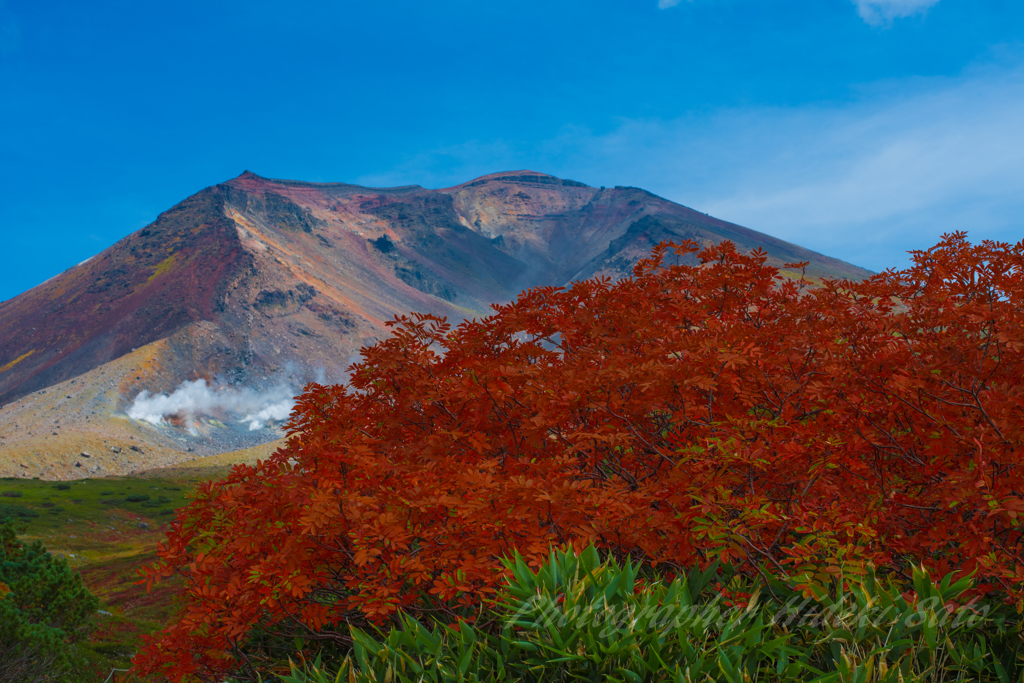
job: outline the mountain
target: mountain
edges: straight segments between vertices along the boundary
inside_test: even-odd
[[[176,434],[150,433],[124,418],[123,411],[140,391],[169,392],[186,380],[217,378],[221,384],[265,387],[287,376],[293,383],[313,379],[340,380],[359,348],[387,335],[386,320],[413,310],[459,319],[487,315],[490,303],[511,300],[522,288],[563,284],[597,275],[622,277],[660,241],[690,238],[707,245],[728,238],[744,249],[764,248],[773,264],[809,260],[809,276],[863,278],[865,270],[696,211],[632,187],[596,188],[528,170],[492,174],[451,188],[429,190],[418,186],[378,189],[340,183],[313,183],[266,179],[249,172],[198,193],[158,216],[156,221],[85,262],[0,305],[0,454],[37,452],[45,446],[23,440],[21,424],[41,410],[24,408],[26,397],[39,402],[50,387],[60,387],[57,396],[75,396],[70,387],[94,386],[101,375],[107,389],[103,403],[84,402],[74,414],[120,416],[122,428],[160,445],[171,459],[184,448]],[[69,397],[43,410],[64,416]],[[259,433],[243,444],[270,438]]]

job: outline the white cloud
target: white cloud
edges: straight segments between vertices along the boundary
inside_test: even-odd
[[[591,183],[637,185],[710,214],[876,270],[906,264],[906,250],[932,246],[942,233],[963,228],[974,240],[988,238],[1016,241],[1024,237],[1024,141],[1019,125],[1024,119],[1024,68],[980,74],[954,81],[923,81],[878,89],[853,104],[782,109],[744,109],[719,112],[712,117],[659,121],[627,121],[611,133],[599,137],[579,132],[563,135],[566,166],[561,172]]]
[[[695,114],[672,120],[623,120],[607,134],[570,127],[541,144],[510,141],[470,142],[421,153],[391,173],[373,178],[381,186],[418,182],[429,187],[445,187],[494,171],[528,168],[596,185],[630,185],[644,188],[679,203],[877,271],[907,264],[906,250],[931,247],[945,231],[967,230],[972,241],[987,238],[1016,242],[1024,237],[1024,140],[1019,122],[1024,121],[1024,68],[1024,64],[975,71],[955,79],[922,79],[884,84],[864,89],[854,102],[785,108],[745,108]]]
[[[859,15],[867,23],[874,26],[888,25],[895,19],[908,17],[923,13],[940,1],[938,0],[853,0]],[[658,0],[658,9],[665,9],[671,8],[680,4],[681,0]]]
[[[898,18],[903,18],[922,13],[940,1],[938,0],[853,0],[857,7],[859,15],[870,25],[885,25]]]
[[[906,262],[905,250],[931,246],[944,231],[968,230],[973,239],[989,238],[1018,241],[1024,233],[1024,136],[1020,136],[1020,121],[1024,120],[1024,72],[1002,78],[973,80],[905,96],[889,96],[847,108],[822,108],[805,111],[765,111],[749,122],[766,137],[762,148],[737,165],[730,188],[724,176],[703,189],[702,210],[877,270]]]

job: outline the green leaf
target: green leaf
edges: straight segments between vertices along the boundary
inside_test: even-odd
[[[630,670],[621,668],[617,671],[631,682],[629,683],[643,683],[643,679],[641,676]]]

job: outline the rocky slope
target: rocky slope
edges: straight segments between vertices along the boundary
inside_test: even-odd
[[[413,310],[459,318],[487,315],[490,303],[510,300],[525,287],[562,284],[596,275],[623,276],[660,241],[690,238],[705,245],[729,238],[745,249],[761,247],[775,264],[810,260],[810,276],[862,278],[866,271],[757,232],[719,220],[633,187],[595,188],[527,170],[489,175],[451,188],[430,190],[417,186],[377,189],[339,183],[319,184],[267,179],[248,173],[195,194],[92,259],[0,305],[0,406],[0,461],[11,460],[12,434],[21,431],[8,417],[32,413],[24,401],[36,401],[48,387],[95,385],[97,372],[104,372],[104,406],[97,415],[122,416],[127,405],[140,391],[169,392],[185,380],[215,379],[224,385],[266,386],[285,377],[296,387],[306,380],[340,380],[361,346],[387,335],[386,320]],[[124,423],[168,453],[190,453],[183,443],[224,451],[253,445],[240,435],[204,441],[141,426]],[[134,370],[142,361],[113,363],[141,352],[150,360],[146,374]],[[268,440],[280,435],[272,430],[250,438]]]

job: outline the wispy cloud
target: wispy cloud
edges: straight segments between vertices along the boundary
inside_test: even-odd
[[[575,145],[595,170],[602,168],[624,185],[627,172],[633,183],[709,213],[876,270],[905,263],[905,250],[931,246],[943,232],[966,228],[974,240],[984,237],[1014,241],[1024,237],[1024,139],[1019,133],[1024,114],[1024,68],[983,73],[954,81],[922,81],[875,89],[853,104],[782,109],[745,109],[720,112],[711,117],[662,122],[627,121],[611,134],[581,138]]]
[[[853,0],[859,15],[866,22],[874,26],[884,26],[890,24],[895,19],[908,17],[923,13],[940,1],[938,0]],[[658,0],[658,9],[665,9],[671,8],[680,4],[681,0]]]
[[[597,185],[634,185],[719,217],[756,229],[874,270],[906,264],[906,250],[932,246],[943,232],[965,229],[973,240],[988,238],[1016,241],[1024,237],[1024,137],[1020,133],[1020,121],[1024,121],[1024,64],[973,72],[960,78],[893,82],[865,90],[855,102],[787,108],[743,108],[666,120],[623,120],[607,134],[569,127],[539,146],[508,141],[470,142],[417,155],[391,173],[373,178],[381,185],[418,182],[431,187],[443,187],[497,170],[529,168]]]
[[[975,240],[985,237],[1015,241],[1024,236],[1024,138],[1018,133],[1024,116],[1024,71],[940,85],[909,95],[884,95],[847,108],[816,108],[800,111],[763,111],[723,121],[725,136],[730,126],[739,139],[761,131],[761,148],[751,147],[748,159],[736,165],[731,188],[725,176],[703,188],[703,210],[878,270],[902,263],[905,249],[929,247],[944,232],[966,228]],[[671,193],[677,196],[685,191],[680,187]],[[727,149],[730,138],[721,140]]]
[[[868,23],[872,25],[885,25],[891,23],[894,19],[907,17],[922,13],[939,2],[939,0],[854,0],[860,16]]]

